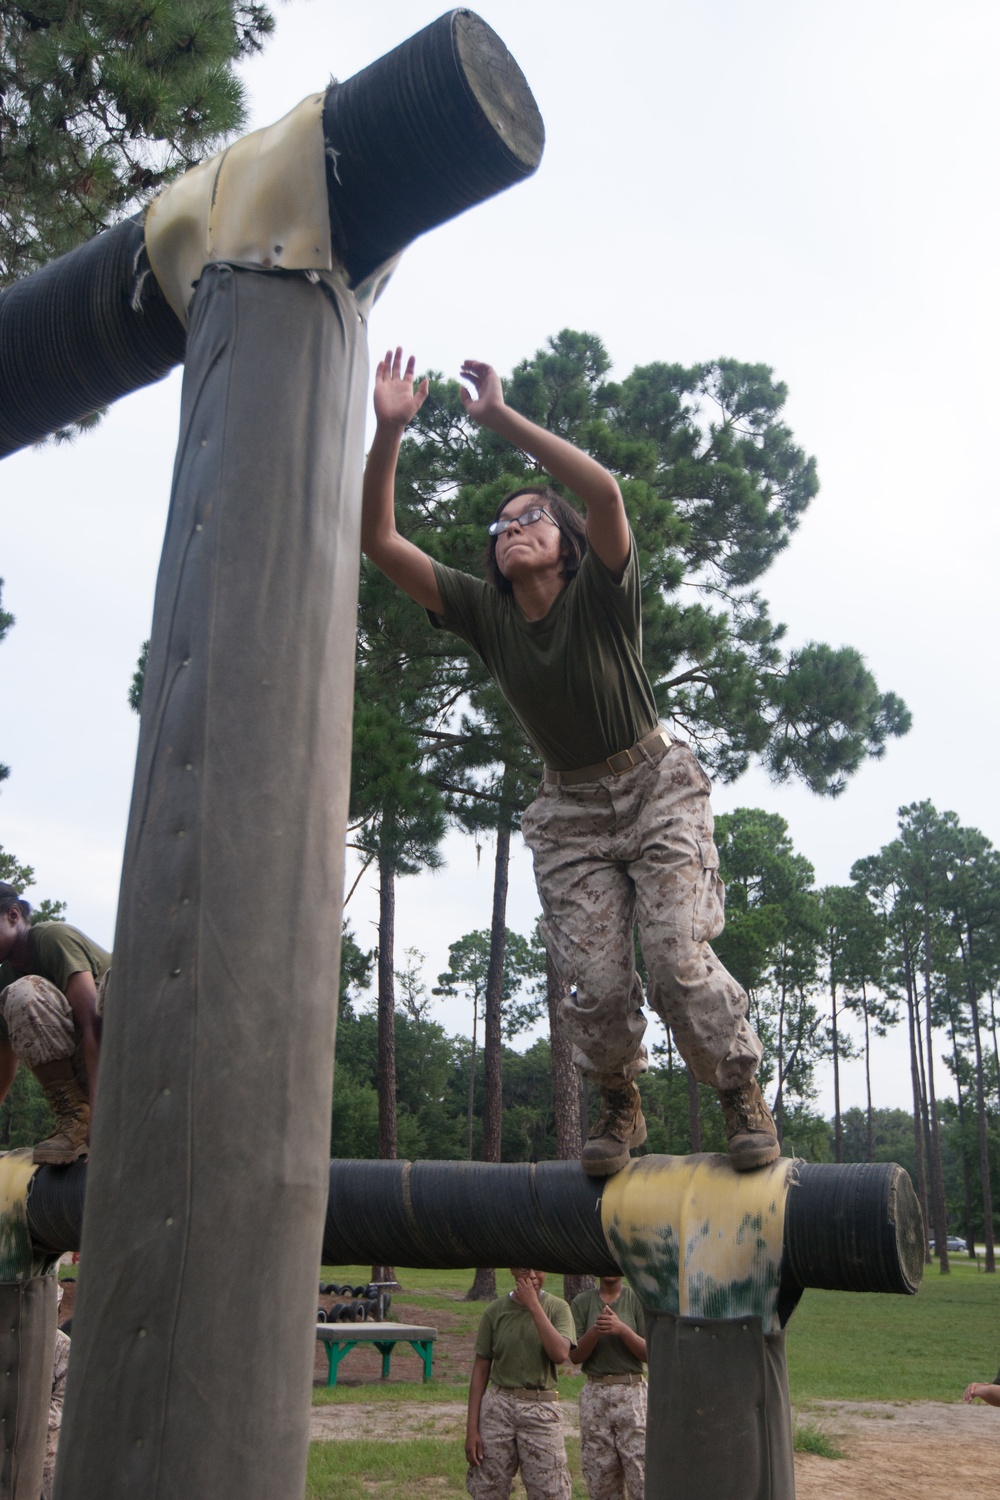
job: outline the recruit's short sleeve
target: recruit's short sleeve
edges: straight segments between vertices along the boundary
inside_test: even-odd
[[[100,973],[95,974],[95,965],[101,973],[107,965],[103,951],[99,952],[68,924],[54,922],[37,925],[33,930],[32,943],[39,972],[65,993],[70,978],[76,973],[87,972],[98,978]]]
[[[592,1291],[583,1291],[574,1298],[571,1307],[575,1328],[575,1339],[576,1343],[586,1333],[590,1324],[590,1312],[592,1297]]]
[[[629,553],[621,578],[617,579],[590,549],[584,554],[579,571],[580,582],[589,597],[600,602],[619,622],[628,633],[639,633],[641,626],[641,581],[637,549],[634,535],[629,531]]]
[[[492,1314],[493,1304],[491,1304],[482,1315],[477,1333],[475,1345],[475,1355],[490,1360],[494,1359],[494,1318]]]
[[[432,559],[432,565],[443,608],[441,612],[426,611],[431,622],[436,628],[445,628],[465,641],[479,654],[483,654],[483,616],[490,603],[489,591],[495,593],[485,582]]]
[[[577,1338],[576,1328],[573,1315],[569,1305],[561,1298],[551,1295],[546,1300],[544,1309],[549,1319],[556,1331],[567,1339],[572,1346],[576,1346]]]

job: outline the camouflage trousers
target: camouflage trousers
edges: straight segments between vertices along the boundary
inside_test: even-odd
[[[628,1500],[643,1500],[647,1394],[646,1385],[602,1384],[588,1380],[580,1395],[581,1464],[590,1500],[625,1500],[627,1490]]]
[[[83,1077],[82,1057],[78,1055],[80,1041],[69,1002],[57,986],[40,976],[30,975],[14,981],[0,993],[0,1010],[6,1023],[13,1052],[31,1069],[57,1060],[70,1059],[76,1062],[78,1071]],[[97,1000],[98,1014],[102,1013],[110,969],[98,983]]]
[[[46,1449],[44,1463],[41,1500],[52,1500],[57,1453],[60,1434],[70,1347],[70,1338],[57,1328]]]
[[[558,1403],[518,1399],[491,1385],[484,1394],[479,1419],[479,1428],[484,1454],[481,1466],[469,1466],[465,1486],[474,1500],[508,1500],[515,1475],[519,1469],[528,1500],[571,1500],[572,1488]]]
[[[670,1028],[682,1057],[699,1081],[721,1090],[740,1086],[755,1076],[761,1045],[747,1021],[747,996],[708,945],[724,926],[724,888],[719,877],[708,779],[688,746],[674,740],[659,757],[652,755],[624,773],[569,787],[546,781],[522,818],[522,832],[532,853],[543,914],[541,926],[546,945],[563,979],[576,988],[559,1010],[579,1070],[600,1085],[613,1087],[645,1071],[643,991],[636,971],[633,934],[636,919],[649,980],[649,1003]]]

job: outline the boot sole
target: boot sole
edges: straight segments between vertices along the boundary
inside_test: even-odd
[[[89,1144],[86,1144],[72,1151],[63,1151],[45,1152],[39,1147],[35,1148],[32,1155],[32,1164],[37,1165],[69,1165],[87,1155],[89,1151]]]
[[[609,1176],[623,1169],[630,1160],[630,1150],[643,1144],[647,1138],[647,1127],[644,1119],[642,1119],[627,1143],[622,1143],[620,1151],[613,1157],[604,1156],[587,1160],[586,1146],[580,1162],[585,1175],[595,1177],[604,1177]]]
[[[737,1152],[730,1152],[730,1161],[733,1168],[737,1171],[746,1171],[753,1170],[776,1161],[781,1156],[781,1148],[778,1142],[774,1141]]]

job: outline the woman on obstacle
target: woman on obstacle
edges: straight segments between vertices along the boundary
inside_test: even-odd
[[[747,1021],[747,997],[708,945],[725,925],[707,777],[687,745],[672,738],[660,722],[641,658],[640,581],[636,549],[617,482],[596,460],[507,407],[498,374],[486,363],[466,359],[461,369],[465,413],[530,456],[581,503],[586,518],[545,484],[522,487],[501,500],[489,529],[484,582],[437,563],[395,530],[395,470],[404,431],[428,395],[426,378],[414,389],[415,360],[398,349],[377,365],[374,399],[377,426],[363,481],[362,547],[379,569],[428,612],[434,624],[458,634],[484,661],[546,768],[537,798],[522,816],[522,832],[533,854],[545,942],[562,977],[576,988],[559,1011],[581,1072],[599,1087],[603,1107],[582,1154],[583,1170],[596,1177],[618,1171],[647,1136],[636,1079],[647,1068],[642,988],[634,965],[633,926],[638,919],[651,1005],[671,1029],[684,1060],[698,1081],[717,1088],[724,1113],[731,1161],[740,1170],[757,1168],[779,1156],[775,1125],[754,1078],[762,1049]]]

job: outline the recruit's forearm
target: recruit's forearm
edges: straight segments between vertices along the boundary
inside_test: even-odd
[[[536,460],[551,476],[577,496],[589,510],[592,505],[619,505],[621,500],[617,481],[601,464],[571,443],[539,426],[509,406],[503,405],[490,411],[483,423]]]
[[[361,537],[362,549],[375,565],[418,604],[438,614],[443,608],[431,560],[424,552],[397,531],[395,521],[395,480],[398,457],[406,425],[379,421],[366,465],[363,484]]]
[[[577,1342],[570,1352],[570,1360],[575,1365],[579,1365],[585,1362],[594,1351],[600,1336],[595,1323],[584,1334],[579,1337]]]
[[[380,544],[396,534],[394,506],[394,485],[399,453],[405,428],[400,425],[378,423],[365,468],[362,495],[361,545],[365,553],[377,563]]]
[[[545,1352],[553,1362],[558,1364],[564,1362],[569,1356],[572,1345],[569,1339],[559,1333],[551,1322],[539,1303],[529,1307]]]

